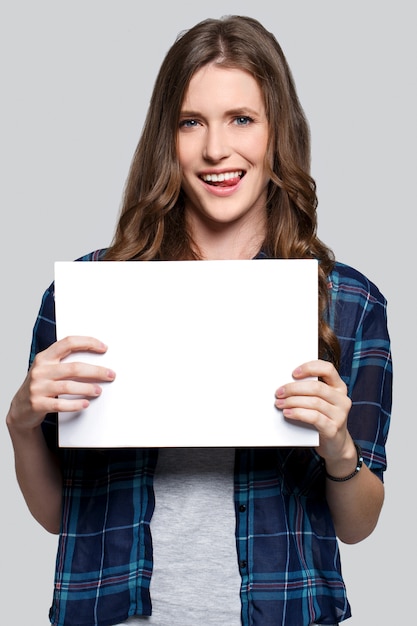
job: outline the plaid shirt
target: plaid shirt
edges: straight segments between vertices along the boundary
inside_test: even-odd
[[[340,568],[338,544],[325,497],[325,480],[318,455],[310,448],[237,449],[234,481],[237,555],[242,579],[241,594],[243,626],[307,626],[312,623],[335,624],[351,616]],[[109,626],[125,620],[128,615],[151,615],[150,583],[152,570],[150,523],[154,506],[153,479],[158,453],[156,449],[59,449],[57,445],[57,415],[47,415],[43,425],[45,438],[61,459],[63,475],[63,511],[56,566],[55,587],[50,619],[55,626]],[[376,287],[357,271],[338,262],[329,278],[330,304],[328,318],[340,341],[342,352],[340,372],[353,403],[348,422],[351,435],[362,447],[365,462],[381,479],[386,466],[385,444],[390,420],[392,373],[386,317],[386,301]],[[34,329],[31,358],[55,341],[54,291],[52,285],[45,293]],[[100,260],[101,250],[78,259],[82,261]]]

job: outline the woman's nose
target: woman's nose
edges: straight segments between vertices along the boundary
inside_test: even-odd
[[[219,161],[230,155],[230,148],[227,139],[227,133],[219,127],[212,127],[206,129],[205,141],[203,155],[206,160],[213,162]]]

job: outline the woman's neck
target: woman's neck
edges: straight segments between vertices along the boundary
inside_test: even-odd
[[[226,224],[228,225],[207,223],[199,221],[196,225],[192,219],[187,224],[190,231],[192,239],[197,249],[197,251],[203,260],[240,260],[251,259],[258,253],[261,248],[265,238],[265,219],[259,224]]]

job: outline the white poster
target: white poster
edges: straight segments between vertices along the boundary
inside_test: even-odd
[[[291,381],[293,369],[306,361],[317,358],[318,324],[317,262],[312,260],[264,260],[252,261],[60,262],[55,263],[57,339],[70,335],[93,335],[109,346],[106,355],[76,354],[70,358],[100,364],[116,371],[116,380],[103,385],[102,395],[81,412],[59,414],[59,444],[64,447],[265,446],[313,446],[318,444],[318,432],[313,428],[288,422],[274,405],[275,391],[280,386]]]

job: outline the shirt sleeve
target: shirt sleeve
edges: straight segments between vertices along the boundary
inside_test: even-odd
[[[52,283],[43,295],[38,315],[33,330],[31,347],[29,361],[29,367],[31,366],[36,355],[47,348],[56,341],[55,305],[54,292],[54,284]],[[48,447],[56,451],[58,448],[58,433],[57,424],[58,418],[56,413],[47,414],[42,424],[42,428]]]
[[[360,288],[360,297],[357,303],[355,332],[351,339],[351,348],[348,352],[348,363],[342,363],[342,368],[351,368],[347,377],[348,393],[352,401],[352,406],[348,420],[348,429],[353,439],[361,446],[364,460],[370,469],[382,480],[384,471],[387,467],[386,444],[391,417],[392,399],[392,365],[390,341],[387,324],[387,302],[376,286],[368,282],[366,290]]]
[[[44,350],[56,341],[55,307],[54,292],[54,286],[53,282],[43,295],[40,308],[33,330],[31,348],[29,362],[29,366],[32,364],[36,354]]]

